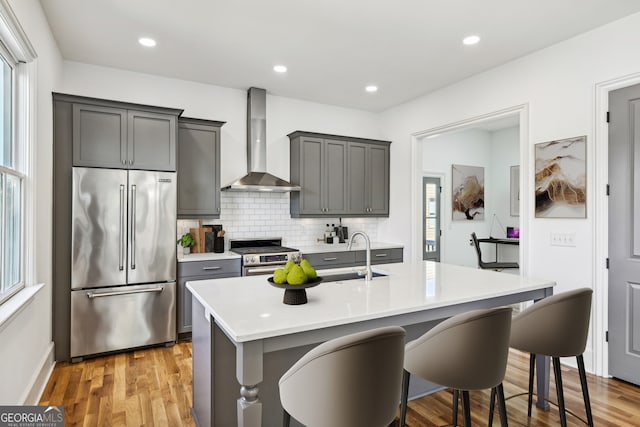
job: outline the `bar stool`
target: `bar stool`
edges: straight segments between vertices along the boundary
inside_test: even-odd
[[[500,397],[500,414],[503,425],[507,426],[507,420],[502,383],[505,374],[507,363],[512,309],[507,307],[484,310],[477,310],[455,316],[444,321],[417,339],[408,343],[405,348],[403,384],[401,403],[400,426],[405,426],[410,375],[414,374],[424,379],[462,392],[464,426],[469,427],[471,423],[469,400],[469,390],[495,389]]]
[[[566,411],[563,392],[560,363],[560,357],[576,357],[587,418],[586,424],[592,427],[593,422],[583,357],[589,329],[592,295],[593,291],[588,288],[582,288],[548,297],[536,303],[521,313],[514,316],[512,322],[510,346],[516,349],[530,353],[530,364],[528,394],[528,417],[531,417],[533,382],[536,354],[552,357],[561,426],[566,427]],[[490,426],[493,412],[494,396],[492,392],[490,414]]]
[[[392,326],[380,328],[349,335],[325,342],[314,348],[297,361],[279,380],[280,397],[284,412],[283,426],[289,426],[291,416],[308,427],[318,426],[347,427],[382,427],[394,423],[400,394],[405,338],[406,334],[404,328]]]

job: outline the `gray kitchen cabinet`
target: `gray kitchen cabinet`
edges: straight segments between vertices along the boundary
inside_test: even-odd
[[[55,94],[56,100],[69,102],[73,105],[72,127],[73,166],[169,171],[176,171],[177,118],[183,110],[133,104],[68,95]]]
[[[356,266],[356,251],[337,251],[335,252],[305,253],[304,253],[302,257],[307,260],[316,269],[324,269]]]
[[[348,213],[353,216],[359,215],[368,216],[389,216],[389,144],[360,143],[351,141],[348,147],[348,192],[349,196]]]
[[[300,185],[303,191],[291,193],[291,213],[293,217],[310,216],[340,216],[346,214],[347,204],[346,172],[347,160],[347,145],[345,141],[303,136],[292,139],[291,154],[291,178],[292,182]]]
[[[178,334],[190,333],[192,329],[192,301],[191,294],[185,285],[188,281],[213,279],[231,277],[239,277],[241,273],[240,258],[233,259],[181,262],[178,263],[177,272],[177,330]]]
[[[371,250],[371,264],[374,265],[380,264],[399,263],[403,262],[403,248],[391,248],[389,249],[377,249]],[[356,265],[361,266],[366,264],[366,251],[358,250],[356,253]]]
[[[221,127],[224,122],[202,120],[180,117],[178,126],[178,218],[220,218],[220,137]]]
[[[288,135],[290,139],[290,176],[291,182],[301,186],[301,192],[292,192],[290,198],[290,212],[292,217],[352,217],[389,216],[389,154],[390,142],[375,140],[296,131]]]
[[[362,266],[366,265],[366,250],[354,250],[350,251],[321,252],[315,253],[304,253],[302,257],[308,260],[313,267],[317,269],[325,269]],[[393,263],[399,263],[403,262],[403,248],[392,248],[390,249],[377,249],[371,250],[371,265]]]

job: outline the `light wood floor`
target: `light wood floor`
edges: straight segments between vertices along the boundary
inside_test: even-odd
[[[40,401],[40,405],[64,405],[66,426],[195,426],[190,414],[191,398],[191,342],[181,342],[170,348],[161,347],[91,359],[76,364],[66,363],[57,364]],[[595,426],[640,426],[640,388],[614,379],[606,379],[589,375],[588,380]],[[410,402],[407,423],[411,427],[430,427],[451,425],[451,391],[443,391]],[[558,409],[552,406],[550,411],[541,411],[534,408],[531,423],[527,424],[525,395],[507,401],[509,424],[513,426],[559,426]],[[528,356],[512,350],[504,386],[506,397],[526,391],[528,378]],[[563,379],[567,409],[585,418],[577,370],[563,366]],[[489,392],[471,392],[473,425],[486,426],[489,402]],[[577,418],[568,416],[568,426],[583,426]],[[555,402],[555,387],[552,378],[551,397]],[[497,414],[493,425],[499,426]]]

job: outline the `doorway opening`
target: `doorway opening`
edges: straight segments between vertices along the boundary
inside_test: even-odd
[[[441,195],[442,187],[440,177],[426,176],[423,179],[423,234],[424,238],[423,251],[423,260],[440,261],[441,211]]]
[[[506,237],[507,227],[519,229],[522,236],[521,244],[507,250],[500,248],[500,260],[517,262],[521,265],[520,274],[526,274],[526,235],[528,216],[520,217],[520,212],[526,212],[530,202],[527,198],[519,198],[523,188],[528,188],[529,159],[526,158],[528,137],[527,124],[528,109],[525,104],[508,109],[413,134],[413,179],[412,184],[415,202],[412,225],[414,254],[420,254],[423,259],[437,259],[442,262],[477,267],[477,257],[470,243],[470,236],[473,231],[480,236]],[[477,180],[483,192],[479,213],[472,216],[472,220],[459,219],[454,214],[454,193],[452,176],[455,165],[473,166],[483,173]],[[441,191],[438,203],[441,207],[438,218],[429,218],[430,196],[426,190],[425,176],[442,176]],[[518,179],[513,179],[513,171],[519,172]],[[437,227],[438,233],[429,232],[429,226],[433,230]]]

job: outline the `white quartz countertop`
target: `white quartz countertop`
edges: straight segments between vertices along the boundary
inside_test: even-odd
[[[347,243],[328,244],[320,243],[316,245],[297,247],[298,250],[304,254],[315,253],[347,251]],[[384,249],[403,248],[402,244],[382,242],[371,242],[370,244],[372,250],[379,249]],[[352,250],[365,250],[367,245],[359,238],[352,244]]]
[[[319,285],[306,289],[308,302],[302,305],[287,305],[282,302],[284,290],[270,285],[266,275],[187,282],[187,287],[230,338],[237,342],[242,342],[273,337],[419,311],[546,288],[555,285],[553,281],[521,277],[517,275],[426,261],[409,263],[386,264],[373,267],[374,272],[389,274],[384,277],[374,277],[369,283],[362,279],[333,282],[322,281]],[[318,271],[319,277],[334,272],[360,271],[362,267]]]
[[[228,251],[222,253],[202,253],[186,254],[186,255],[178,253],[178,257],[177,261],[180,262],[205,261],[216,260],[234,259],[241,258],[241,255]]]

